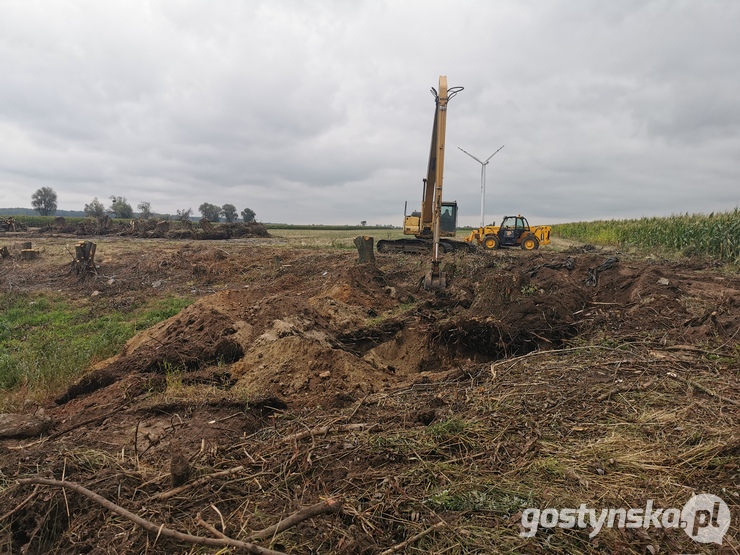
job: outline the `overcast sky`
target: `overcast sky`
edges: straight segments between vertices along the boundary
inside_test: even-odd
[[[486,219],[499,221],[504,214],[523,213],[533,224],[727,210],[740,205],[740,2],[733,0],[629,0],[457,1],[419,0],[0,0],[0,207],[30,207],[32,192],[46,185],[57,191],[59,209],[80,210],[96,196],[108,206],[110,195],[123,196],[134,206],[148,200],[155,212],[170,213],[206,202],[252,208],[263,222],[401,224],[405,200],[413,210],[420,206],[435,104],[429,90],[446,74],[450,86],[466,87],[449,104],[444,198],[460,204],[461,224],[480,223],[480,165],[457,149],[461,147],[483,160],[504,144],[487,167]]]

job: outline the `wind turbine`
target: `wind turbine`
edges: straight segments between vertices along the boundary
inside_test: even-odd
[[[460,147],[457,148],[481,164],[481,217],[480,226],[481,228],[485,226],[484,218],[485,202],[485,191],[486,167],[492,157],[506,145],[503,145],[498,149],[484,161],[482,161],[473,155],[466,151]]]

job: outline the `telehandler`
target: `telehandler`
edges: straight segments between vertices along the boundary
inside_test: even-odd
[[[493,225],[481,227],[472,231],[470,235],[464,239],[470,245],[478,244],[487,250],[493,250],[502,247],[520,246],[522,250],[537,250],[541,244],[550,244],[551,226],[530,226],[526,218],[520,215],[515,216],[505,216],[500,226]]]

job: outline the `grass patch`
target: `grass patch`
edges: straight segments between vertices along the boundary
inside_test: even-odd
[[[481,484],[476,487],[459,491],[445,489],[435,493],[423,501],[424,504],[438,510],[444,510],[458,512],[491,512],[508,518],[522,509],[533,506],[534,500],[528,495],[523,495],[518,492],[509,491],[487,484]]]
[[[0,387],[5,390],[13,390],[22,387],[41,393],[53,391],[65,386],[91,365],[117,353],[128,339],[140,331],[176,314],[191,302],[187,299],[172,297],[155,300],[126,314],[97,306],[75,306],[63,297],[51,294],[7,293],[0,296]]]
[[[344,228],[338,229],[316,228],[274,228],[268,226],[270,233],[274,237],[288,239],[292,247],[323,249],[355,249],[354,240],[358,235],[368,235],[374,237],[376,242],[381,239],[396,239],[404,237],[402,229],[386,228],[375,229],[363,228]]]

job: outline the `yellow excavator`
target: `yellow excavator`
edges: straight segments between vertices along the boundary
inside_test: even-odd
[[[404,212],[404,235],[413,235],[415,239],[379,240],[376,245],[379,252],[394,252],[421,253],[432,252],[432,268],[425,279],[425,287],[433,289],[443,289],[446,285],[446,279],[440,268],[440,255],[445,252],[459,250],[471,251],[475,249],[473,244],[448,239],[455,236],[457,225],[457,201],[444,202],[442,198],[447,107],[448,103],[464,87],[453,87],[448,89],[446,76],[439,76],[439,90],[432,88],[431,92],[435,99],[435,111],[427,175],[423,182],[423,193],[421,211],[415,211],[408,215]]]

